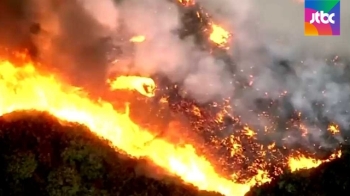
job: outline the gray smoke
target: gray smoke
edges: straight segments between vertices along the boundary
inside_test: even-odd
[[[160,74],[165,75],[173,82],[179,82],[183,83],[185,91],[199,102],[204,102],[212,100],[218,97],[227,96],[231,89],[230,81],[224,66],[224,62],[216,59],[207,53],[198,49],[194,42],[192,37],[189,37],[184,40],[179,38],[178,30],[183,27],[180,19],[181,15],[176,5],[172,2],[161,0],[148,0],[144,1],[130,0],[121,4],[119,8],[124,23],[127,29],[134,35],[144,35],[146,38],[145,42],[136,44],[134,52],[134,62],[132,67],[128,71],[141,73],[143,75],[147,75]]]
[[[282,119],[290,110],[302,112],[312,140],[317,140],[324,146],[329,147],[322,138],[325,129],[324,125],[324,119],[339,124],[342,129],[348,130],[350,125],[350,108],[349,104],[350,98],[350,84],[348,78],[350,47],[347,43],[350,38],[350,13],[348,1],[341,1],[341,36],[325,37],[304,37],[303,10],[303,4],[293,0],[252,1],[217,0],[219,1],[201,0],[199,1],[216,19],[225,20],[235,34],[235,42],[233,46],[232,54],[235,58],[240,76],[248,79],[250,75],[254,75],[252,88],[235,94],[234,103],[236,112],[243,115],[243,120],[261,128],[272,124],[267,120],[256,114],[257,107],[254,101],[258,99],[269,99],[281,102],[287,98],[290,107],[283,105],[279,108],[277,113]],[[291,134],[287,132],[278,136],[285,138],[289,137],[288,142],[292,140]],[[280,94],[284,91],[288,92],[287,97]],[[314,124],[318,125],[316,129]]]
[[[42,0],[16,1],[17,5],[12,1],[6,0],[0,4],[4,11],[0,13],[1,22],[5,30],[0,32],[1,44],[6,47],[23,48],[31,48],[33,55],[46,65],[54,65],[49,67],[61,72],[74,85],[92,87],[103,85],[106,79],[106,75],[113,71],[122,74],[137,74],[146,75],[161,74],[166,76],[173,82],[183,83],[184,89],[191,96],[201,102],[209,101],[217,98],[228,96],[232,91],[231,78],[225,67],[225,63],[213,57],[209,53],[198,49],[192,36],[185,39],[179,39],[179,31],[182,27],[181,14],[175,2],[160,0],[151,0],[143,1],[131,0],[119,2],[111,0],[94,1],[90,0],[60,1],[53,0],[47,1]],[[146,37],[146,42],[133,44],[128,40],[135,35],[142,35]],[[108,53],[115,53],[116,57],[112,65],[106,57]]]
[[[325,120],[339,124],[343,128],[348,128],[350,124],[350,108],[347,104],[350,100],[350,84],[346,77],[346,61],[350,52],[350,45],[346,43],[350,36],[350,11],[346,10],[348,2],[342,2],[341,36],[335,37],[305,37],[303,31],[303,4],[292,0],[263,2],[255,1],[217,0],[219,1],[199,0],[200,5],[212,16],[214,21],[233,32],[233,41],[229,53],[235,61],[236,73],[231,73],[223,61],[216,58],[209,54],[198,49],[192,38],[180,39],[177,30],[181,28],[181,13],[173,3],[161,0],[148,0],[144,1],[130,0],[122,3],[116,7],[116,11],[123,22],[123,26],[130,35],[143,35],[147,38],[145,42],[136,44],[133,53],[133,63],[115,64],[111,69],[131,73],[138,73],[143,75],[164,74],[173,82],[182,82],[187,93],[200,102],[211,101],[228,96],[232,96],[235,113],[241,116],[243,121],[259,129],[275,124],[271,120],[260,115],[259,106],[255,101],[266,99],[284,103],[271,112],[285,122],[290,116],[292,112],[302,112],[306,127],[310,132],[310,137],[305,141],[308,145],[312,141],[316,140],[324,146],[328,146],[322,137],[326,127],[324,127]],[[252,87],[239,89],[235,84],[242,83],[242,78],[248,81],[252,81]],[[282,130],[276,130],[283,133],[277,134],[279,138],[293,138],[291,134]],[[335,61],[336,54],[341,57]],[[272,137],[276,137],[276,133],[272,133]],[[283,140],[289,142],[293,139]],[[90,14],[96,15],[96,11]]]

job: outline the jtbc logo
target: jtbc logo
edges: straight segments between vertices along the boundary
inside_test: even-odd
[[[334,22],[333,18],[335,14],[333,12],[332,14],[324,13],[322,10],[320,13],[318,12],[312,14],[312,19],[310,21],[311,25],[312,24],[316,22],[318,24],[329,24],[327,23],[335,24],[335,20]]]

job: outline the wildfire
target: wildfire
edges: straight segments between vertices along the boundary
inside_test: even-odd
[[[229,49],[228,45],[227,47],[230,37],[231,37],[231,33],[226,30],[222,27],[217,24],[215,24],[211,22],[209,22],[210,31],[209,40],[218,45],[220,48]],[[186,7],[193,6],[196,4],[195,0],[178,0],[182,5]],[[197,17],[200,18],[203,16],[201,15],[205,15],[209,20],[210,21],[208,13],[203,13],[197,12]],[[201,12],[203,12],[203,10],[204,9],[200,8]]]
[[[146,37],[141,35],[137,35],[139,36],[135,36],[129,39],[131,40],[129,40],[130,42],[139,43],[144,42],[146,39]]]
[[[228,196],[243,196],[251,187],[271,180],[265,167],[268,163],[256,161],[246,170],[242,170],[232,174],[232,179],[224,178],[216,172],[215,168],[205,157],[198,154],[193,144],[189,144],[179,146],[154,135],[152,131],[142,128],[131,120],[129,116],[129,108],[127,104],[125,113],[117,112],[109,102],[103,101],[93,101],[87,95],[64,83],[52,75],[44,75],[38,71],[33,63],[28,61],[17,66],[6,60],[0,60],[0,110],[0,115],[18,110],[32,110],[47,111],[60,119],[83,124],[90,128],[97,135],[110,141],[112,145],[136,158],[147,157],[159,166],[180,177],[186,182],[190,183],[203,190],[216,191]],[[135,90],[148,97],[154,96],[155,83],[151,78],[136,76],[121,76],[109,81],[111,89]],[[231,156],[237,163],[250,161],[245,155],[245,141],[249,140],[250,145],[254,143],[256,131],[244,125],[241,136],[231,136],[229,141],[232,146]],[[290,156],[280,161],[286,161],[292,171],[304,168],[311,168],[334,159],[341,155],[339,150],[328,159],[323,161],[307,157],[301,154]],[[274,152],[276,148],[275,142],[267,146],[257,145],[252,149],[261,157],[266,157],[266,151]],[[245,180],[239,180],[241,174],[238,172],[246,172],[253,169],[255,174]],[[194,113],[199,119],[207,115],[202,114],[200,108],[192,106],[189,111]],[[159,102],[167,102],[165,98]]]
[[[244,127],[244,131],[245,133],[244,134],[249,137],[252,137],[257,134],[253,131],[253,130],[248,127]]]
[[[185,181],[191,183],[200,189],[219,192],[226,195],[243,195],[249,190],[251,185],[247,184],[238,184],[222,177],[216,173],[214,168],[209,161],[205,158],[197,154],[195,148],[189,144],[182,147],[179,147],[164,140],[157,138],[148,131],[144,129],[142,129],[129,118],[128,106],[125,113],[118,113],[109,102],[102,101],[94,102],[83,94],[76,91],[76,88],[64,84],[54,77],[41,74],[37,71],[32,63],[26,63],[19,67],[14,66],[10,61],[0,61],[0,115],[18,110],[33,110],[46,111],[63,120],[84,124],[100,137],[108,139],[112,145],[117,147],[134,157],[148,157],[158,165],[179,176]]]
[[[210,33],[209,39],[221,47],[228,49],[227,44],[230,37],[230,33],[223,28],[215,24],[211,24],[211,29],[212,27],[211,35]]]
[[[187,112],[198,119],[198,124],[212,120],[215,124],[225,124],[227,117],[234,122],[234,133],[228,136],[225,145],[222,140],[217,139],[216,143],[228,149],[231,160],[230,164],[237,166],[240,171],[234,170],[230,180],[217,173],[213,164],[209,162],[207,158],[198,154],[194,144],[178,145],[153,134],[154,130],[148,130],[135,123],[129,116],[129,105],[127,105],[124,114],[117,111],[111,103],[104,101],[94,101],[81,91],[76,91],[76,88],[64,83],[53,75],[45,75],[35,68],[35,64],[27,60],[22,64],[9,61],[0,57],[0,115],[18,110],[35,110],[46,111],[63,120],[84,124],[97,135],[110,141],[112,145],[136,158],[147,157],[159,166],[180,177],[186,182],[192,184],[202,190],[216,191],[228,196],[244,196],[252,186],[271,181],[268,170],[269,162],[266,157],[273,157],[278,153],[278,143],[274,142],[267,145],[261,145],[256,141],[261,132],[245,124],[239,124],[239,118],[232,116],[229,101],[225,102],[224,106],[213,106],[215,109],[223,109],[214,114],[212,118],[198,106],[189,104],[184,106],[183,111]],[[120,76],[106,81],[111,91],[120,90],[136,91],[146,97],[154,97],[157,86],[153,78],[138,76]],[[316,167],[341,156],[340,150],[326,160],[319,160],[306,156],[301,153],[290,155],[282,155],[276,158],[292,171]],[[232,34],[209,19],[208,26],[208,39],[221,48],[227,49]],[[301,135],[305,137],[309,134],[307,128],[297,120],[294,127],[301,131]],[[145,41],[146,37],[142,35],[135,35],[128,40],[134,43],[140,43]],[[338,125],[333,124],[328,127],[329,132],[334,135],[340,132]],[[195,6],[195,0],[177,0],[184,6]],[[158,101],[163,105],[170,105],[166,96]],[[199,18],[207,14],[201,9],[196,13]],[[250,76],[249,87],[254,83],[254,77]],[[242,180],[240,178],[253,170],[253,175],[245,175],[246,179]],[[20,58],[25,59],[25,55],[19,53]],[[276,153],[271,156],[267,156],[267,153]],[[168,129],[176,129],[174,125]],[[217,130],[211,127],[207,129]],[[283,172],[278,170],[277,174]]]
[[[109,80],[106,82],[110,84],[110,89],[113,90],[135,90],[139,92],[141,94],[148,97],[152,97],[156,94],[154,94],[156,87],[156,85],[153,79],[145,77],[135,76],[122,76],[118,77],[113,80]]]
[[[292,171],[296,171],[302,169],[307,169],[316,167],[323,163],[328,162],[335,159],[335,158],[339,158],[341,155],[341,151],[338,151],[330,156],[330,158],[326,160],[319,160],[304,156],[305,155],[300,155],[296,157],[293,157],[289,158],[288,163],[291,170]]]
[[[328,130],[330,133],[334,135],[335,134],[339,133],[340,131],[339,130],[339,126],[337,125],[330,125],[328,128]]]
[[[272,126],[270,127],[266,126],[263,130],[255,130],[248,125],[240,121],[239,116],[234,116],[234,113],[231,113],[234,108],[229,107],[229,99],[220,102],[211,103],[211,107],[219,109],[212,115],[202,108],[198,107],[189,101],[180,102],[175,110],[180,110],[187,113],[188,117],[196,119],[192,123],[194,130],[199,130],[200,133],[209,134],[210,140],[210,144],[216,149],[227,150],[229,155],[225,157],[219,157],[225,160],[223,164],[224,167],[232,170],[231,178],[245,184],[260,184],[271,180],[270,175],[277,176],[283,173],[284,169],[288,168],[293,171],[301,169],[307,169],[316,167],[323,163],[334,159],[340,157],[340,151],[333,153],[326,161],[303,155],[303,148],[299,153],[295,154],[293,150],[274,142],[267,144],[261,144],[258,140],[258,136],[264,133],[269,134],[269,132],[275,133],[276,128]],[[306,138],[310,134],[305,126],[297,119],[301,117],[301,113],[298,113],[298,117],[292,121],[292,125],[287,128],[297,129],[301,137]],[[228,130],[232,133],[222,140],[215,135],[227,134],[227,130],[225,124],[228,118],[234,123],[234,128]],[[272,118],[265,111],[261,115],[268,118]],[[289,151],[285,154],[280,152],[282,151]],[[282,140],[288,140],[288,137]],[[224,130],[223,133],[219,131]],[[213,134],[210,132],[216,132]]]

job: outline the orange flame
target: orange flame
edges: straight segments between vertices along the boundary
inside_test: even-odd
[[[211,26],[212,30],[210,35],[209,38],[212,41],[221,47],[228,49],[227,45],[230,37],[230,33],[223,28],[215,24],[212,24]]]
[[[229,49],[228,45],[229,39],[231,36],[230,32],[229,32],[222,27],[216,24],[214,24],[210,22],[210,24],[211,32],[209,36],[209,40],[210,40],[216,44],[220,47],[225,49]],[[178,0],[183,6],[187,7],[192,6],[196,4],[195,0]],[[201,14],[198,12],[196,13],[198,18],[201,18]],[[208,13],[203,13],[207,16],[209,16]],[[203,11],[202,9],[201,11]]]
[[[190,144],[180,147],[156,137],[146,130],[141,128],[129,118],[128,106],[125,113],[118,113],[110,103],[103,101],[95,102],[91,100],[85,95],[78,92],[72,87],[64,84],[52,76],[45,76],[37,71],[32,63],[27,63],[20,67],[15,67],[10,61],[0,61],[0,115],[18,110],[29,110],[33,109],[41,111],[46,111],[63,120],[84,124],[100,137],[105,138],[111,141],[111,145],[115,146],[134,157],[148,157],[156,164],[179,176],[185,181],[191,183],[200,189],[211,191],[216,191],[228,196],[235,195],[243,195],[249,190],[251,185],[247,184],[238,184],[222,177],[216,173],[214,168],[206,158],[198,155],[194,147]]]
[[[153,135],[152,132],[139,126],[132,121],[129,116],[129,108],[127,105],[125,113],[120,113],[115,110],[111,104],[105,101],[93,101],[85,94],[78,91],[73,87],[63,83],[55,77],[42,74],[35,68],[33,63],[29,62],[17,67],[12,63],[8,61],[0,59],[0,115],[18,110],[29,110],[33,109],[48,112],[63,120],[80,123],[86,125],[93,132],[97,135],[110,141],[112,145],[124,151],[135,158],[147,157],[159,166],[180,177],[186,182],[191,183],[199,189],[210,191],[216,191],[228,196],[242,196],[246,194],[252,186],[266,182],[271,180],[264,169],[256,168],[256,175],[242,183],[237,183],[223,177],[216,172],[214,167],[204,156],[200,156],[193,145],[189,144],[178,146]],[[122,76],[109,83],[115,82],[117,87],[111,89],[127,89],[136,90],[147,95],[149,92],[144,89],[144,85],[150,85],[153,90],[156,86],[152,79],[138,76]],[[292,171],[299,170],[297,169],[315,167],[322,163],[335,159],[341,155],[340,151],[331,156],[328,160],[321,161],[300,155],[289,158],[288,164]],[[241,154],[243,150],[238,138],[231,137],[231,142],[234,146],[234,150],[231,155]],[[248,127],[244,127],[244,135],[253,139],[256,132]],[[266,147],[272,151],[275,147],[274,143]],[[200,115],[196,107],[191,109],[195,114]],[[234,180],[237,175],[231,174]]]
[[[139,36],[135,36],[129,39],[131,40],[129,40],[130,42],[139,43],[144,42],[146,39],[146,37],[141,35],[137,35]]]
[[[339,127],[340,126],[336,125],[332,124],[334,125],[329,125],[328,130],[330,133],[334,135],[340,132]]]
[[[113,80],[109,80],[106,82],[110,84],[110,89],[113,90],[135,90],[139,92],[141,94],[148,97],[152,97],[155,95],[155,91],[156,85],[153,79],[145,77],[135,76],[120,76]]]
[[[331,158],[324,160],[319,160],[304,156],[305,155],[300,155],[296,157],[290,157],[288,161],[289,167],[293,173],[293,171],[296,171],[302,169],[308,169],[317,167],[321,164],[335,159],[341,157],[341,151],[338,151],[336,152],[329,157]]]

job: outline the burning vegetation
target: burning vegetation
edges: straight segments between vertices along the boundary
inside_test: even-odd
[[[254,109],[249,110],[250,118],[255,118],[259,123],[250,120],[251,124],[235,109],[234,96],[225,96],[213,101],[199,101],[192,97],[188,89],[184,88],[184,82],[174,82],[165,75],[170,67],[163,69],[161,74],[147,72],[151,61],[139,62],[133,58],[135,46],[148,46],[149,36],[141,34],[134,34],[117,43],[122,45],[107,47],[107,57],[102,58],[108,70],[97,84],[91,76],[77,77],[71,72],[67,74],[46,65],[47,61],[41,58],[40,54],[28,52],[34,50],[35,44],[25,45],[26,51],[5,48],[0,54],[0,115],[3,115],[0,124],[6,130],[16,129],[14,123],[23,123],[28,129],[22,127],[18,130],[30,135],[30,126],[38,126],[35,130],[41,133],[40,140],[46,140],[43,133],[48,126],[54,129],[69,125],[73,122],[86,126],[94,135],[109,142],[103,146],[108,149],[103,159],[113,156],[111,150],[122,153],[135,159],[150,161],[157,172],[151,177],[163,179],[170,175],[176,176],[184,182],[200,190],[216,192],[228,196],[242,196],[251,191],[259,190],[258,186],[268,183],[275,185],[280,176],[316,167],[342,157],[341,145],[345,140],[341,132],[341,126],[334,122],[325,119],[321,126],[308,119],[308,115],[296,110],[288,110],[289,92],[285,90],[281,91],[277,99],[271,98],[267,92],[263,93],[263,98],[254,100]],[[173,3],[181,9],[183,29],[178,30],[176,35],[182,40],[192,36],[200,50],[198,53],[221,59],[230,69],[230,75],[235,75],[236,70],[233,57],[227,52],[234,44],[234,35],[218,23],[197,2],[180,0]],[[51,146],[46,158],[40,157],[42,153],[30,151],[25,155],[25,159],[32,162],[38,157],[47,163],[40,162],[28,172],[36,178],[50,178],[53,174],[38,172],[45,167],[50,167],[55,156],[61,156],[56,164],[74,164],[74,169],[62,168],[64,174],[76,172],[91,160],[85,152],[84,158],[66,158],[64,152],[60,155],[54,152],[56,147]],[[116,179],[119,174],[114,174],[105,178],[87,177],[86,184],[94,184],[101,192],[93,192],[92,195],[103,195],[106,189],[119,189],[109,182],[121,183]],[[38,125],[34,119],[34,125],[16,116],[20,116],[16,111],[29,110],[29,114],[34,110],[47,112],[58,119],[43,117],[46,121]],[[230,84],[237,94],[248,89],[253,90],[255,79],[252,74],[247,78],[240,78]],[[172,195],[193,195],[200,194],[194,189],[174,186],[182,190]],[[68,145],[66,135],[51,139],[58,143],[62,142],[60,149]],[[319,135],[333,148],[325,148],[320,141],[313,140],[315,134]],[[113,38],[108,37],[88,46],[92,47],[101,43],[108,45]],[[113,168],[117,163],[109,162],[104,164],[99,169]],[[94,54],[93,49],[89,48],[84,51],[84,57]],[[288,62],[279,62],[279,66],[288,71]],[[64,127],[69,134],[79,134],[70,132],[75,127]],[[119,194],[134,194],[122,188]],[[165,188],[164,195],[173,189],[173,185]],[[40,25],[35,24],[36,33],[42,31]],[[77,194],[86,194],[85,186],[84,190],[75,190]],[[71,62],[66,55],[60,62]],[[136,63],[145,63],[144,67],[136,67]],[[41,186],[42,189],[52,189],[52,182],[49,187]],[[74,62],[80,62],[76,56],[72,55]],[[127,161],[119,164],[136,164]],[[73,84],[83,82],[86,86]],[[302,145],[302,141],[307,141],[308,145]],[[161,42],[157,47],[164,49]],[[91,156],[98,156],[94,150]],[[141,174],[150,175],[147,170]],[[19,144],[18,140],[8,140]],[[74,189],[74,183],[68,186]],[[154,194],[158,190],[153,190],[150,194]],[[136,182],[142,184],[144,179]],[[88,172],[83,175],[94,175]],[[13,153],[12,149],[5,153]]]
[[[166,173],[146,159],[133,159],[110,146],[109,141],[100,139],[84,126],[74,123],[61,121],[44,112],[30,111],[19,111],[0,117],[1,136],[0,143],[1,149],[0,162],[2,166],[0,170],[1,177],[0,194],[5,195],[25,195],[29,194],[42,195],[153,195],[179,195],[194,196],[198,195],[217,196],[221,194],[201,191],[190,185],[183,185],[181,179],[163,176],[161,181],[154,178],[146,178],[144,174],[155,177],[160,173]]]

